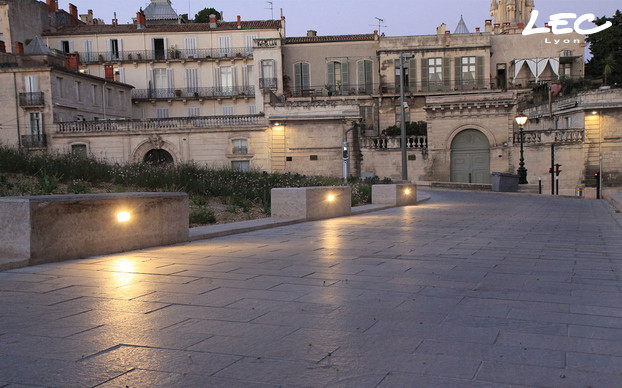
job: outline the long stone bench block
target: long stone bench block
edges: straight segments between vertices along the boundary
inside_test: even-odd
[[[189,211],[187,194],[179,193],[121,193],[112,194],[61,195],[0,198],[0,257],[27,258],[30,265],[157,246],[189,241]],[[126,222],[119,222],[117,217],[119,212],[129,212],[130,220]]]
[[[271,213],[272,217],[285,218],[291,218],[312,220],[351,215],[351,188],[348,186],[338,186],[336,187],[315,187],[293,188],[276,188],[271,190]],[[328,198],[332,195],[332,201]]]
[[[403,183],[399,183],[397,184],[384,184],[372,185],[372,203],[379,205],[388,205],[399,206],[416,205],[417,201],[417,193],[415,184]]]

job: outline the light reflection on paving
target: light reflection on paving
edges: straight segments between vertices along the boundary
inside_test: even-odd
[[[432,200],[418,206],[392,209],[359,216],[324,220],[179,245],[26,268],[0,273],[0,386],[5,383],[51,386],[289,386],[584,386],[622,386],[622,300],[621,296],[622,232],[604,202],[546,197],[433,191]]]

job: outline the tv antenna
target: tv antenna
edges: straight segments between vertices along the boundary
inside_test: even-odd
[[[273,13],[273,1],[267,1],[265,2],[269,4],[269,7],[264,9],[269,9],[271,12],[271,20],[274,20]]]
[[[382,25],[383,22],[384,24],[384,19],[376,17],[374,18],[377,20],[377,24],[371,25],[370,26],[378,27],[378,33],[380,36],[381,32],[381,27],[387,27],[386,25]]]

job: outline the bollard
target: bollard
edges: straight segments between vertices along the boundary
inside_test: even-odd
[[[576,187],[575,192],[575,196],[581,198],[582,198],[582,188],[580,187]]]

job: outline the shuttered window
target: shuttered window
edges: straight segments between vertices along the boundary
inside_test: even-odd
[[[347,92],[349,88],[349,80],[348,63],[346,62],[332,61],[327,63],[327,85],[330,92]]]
[[[294,66],[294,78],[295,91],[296,95],[302,94],[304,90],[310,89],[310,68],[308,63],[295,63]]]
[[[358,79],[357,92],[360,94],[371,94],[373,91],[373,77],[372,60],[362,60],[357,63]]]

